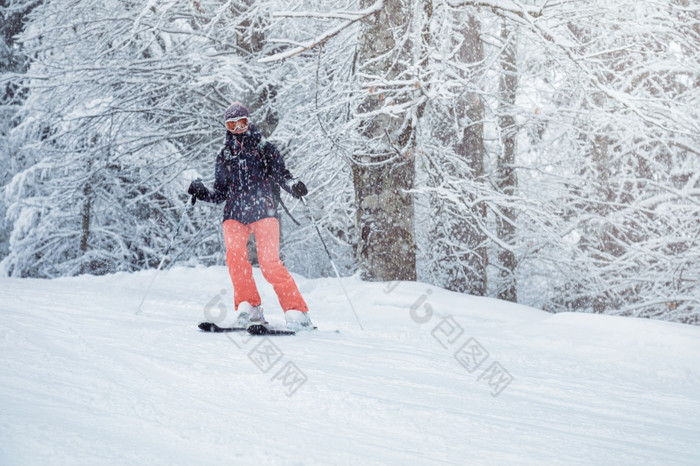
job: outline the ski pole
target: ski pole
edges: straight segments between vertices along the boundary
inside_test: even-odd
[[[323,238],[319,228],[309,207],[304,197],[301,197],[302,202],[306,207],[308,211],[309,216],[314,227],[319,237],[333,269],[343,292],[354,314],[358,324],[361,330],[364,330],[362,324],[354,306],[345,288],[338,270],[332,258],[328,248]]]
[[[181,216],[174,233],[157,268],[141,301],[138,307],[136,314],[142,314],[142,306],[146,299],[152,287],[157,276],[160,271],[179,232],[184,222],[186,215],[188,211],[189,205],[186,205]],[[190,201],[190,205],[194,205],[196,201],[196,197],[193,194]]]

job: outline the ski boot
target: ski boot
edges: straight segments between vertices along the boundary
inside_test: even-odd
[[[308,315],[308,312],[304,312],[295,310],[287,310],[285,314],[286,325],[289,330],[298,331],[313,330],[315,328]]]

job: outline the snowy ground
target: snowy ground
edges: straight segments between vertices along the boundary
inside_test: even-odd
[[[178,268],[160,273],[142,315],[134,314],[153,272],[52,280],[0,279],[0,465],[86,464],[630,464],[700,464],[700,327],[644,320],[581,314],[551,314],[489,299],[464,296],[419,283],[364,283],[352,277],[344,281],[366,329],[360,330],[336,279],[298,280],[320,331],[291,337],[245,337],[239,334],[205,334],[195,328],[204,315],[232,309],[230,285],[224,267],[191,269]],[[271,289],[256,270],[269,321],[280,323],[283,317]]]

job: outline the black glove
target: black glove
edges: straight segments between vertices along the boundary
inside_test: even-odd
[[[195,179],[190,185],[187,193],[193,196],[199,200],[206,200],[209,196],[209,191],[203,183],[201,179]]]
[[[298,181],[293,185],[291,187],[291,193],[295,198],[300,199],[308,194],[308,190],[304,183],[300,181]]]

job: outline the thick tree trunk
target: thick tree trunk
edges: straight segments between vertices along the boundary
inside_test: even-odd
[[[414,233],[414,223],[413,196],[405,191],[412,188],[414,176],[413,159],[402,162],[372,166],[354,165],[353,170],[357,208],[357,222],[359,234],[358,256],[363,279],[384,281],[391,280],[416,280],[416,251]]]
[[[410,5],[400,0],[386,0],[384,8],[364,26],[362,42],[357,55],[357,62],[361,84],[367,84],[368,94],[358,108],[358,112],[367,116],[359,129],[364,138],[362,153],[356,153],[353,165],[353,179],[357,209],[358,243],[357,253],[362,277],[368,280],[416,280],[416,247],[414,229],[414,206],[413,195],[409,192],[414,182],[414,130],[407,115],[391,116],[387,112],[392,104],[401,104],[407,96],[388,85],[381,90],[373,90],[370,82],[387,82],[405,73],[410,60],[409,43],[398,45],[394,35],[404,31],[410,15]],[[370,1],[364,1],[362,6],[369,6]]]

